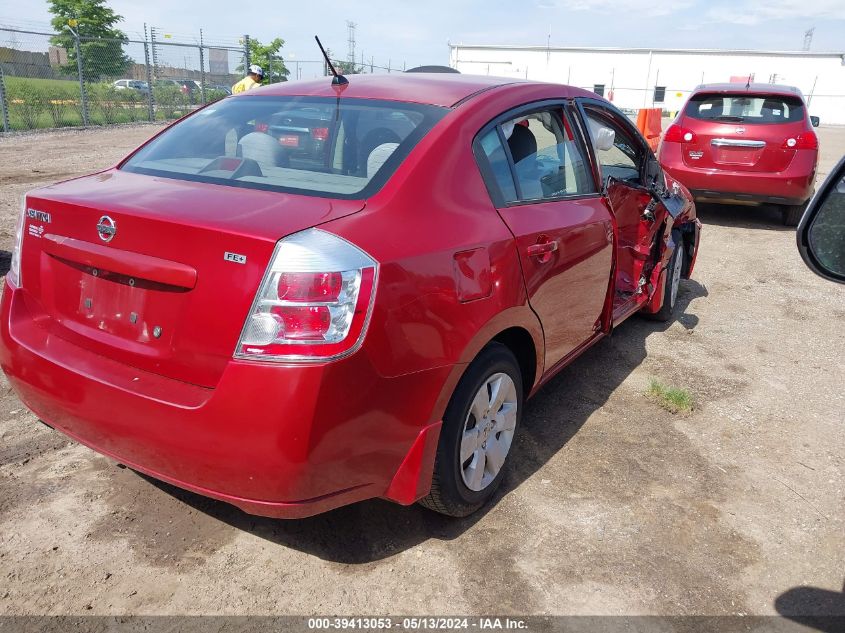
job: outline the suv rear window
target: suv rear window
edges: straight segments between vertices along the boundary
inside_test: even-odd
[[[304,97],[250,97],[224,98],[176,124],[131,156],[120,168],[126,171],[171,178],[250,188],[274,190],[333,198],[369,197],[384,184],[416,144],[448,110],[442,107],[390,101]]]
[[[798,122],[804,119],[804,103],[798,96],[755,94],[724,94],[702,93],[692,96],[684,110],[685,115],[694,119],[753,124],[772,124]]]

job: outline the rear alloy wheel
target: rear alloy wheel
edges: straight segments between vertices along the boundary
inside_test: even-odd
[[[431,492],[419,502],[426,507],[443,514],[460,517],[469,515],[490,499],[500,484],[521,416],[523,397],[521,373],[515,357],[506,346],[496,343],[486,346],[470,365],[458,385],[445,413],[435,463]]]
[[[797,226],[799,223],[807,206],[807,202],[799,205],[786,205],[781,208],[782,220],[783,225],[788,226]]]
[[[663,303],[659,311],[649,316],[654,320],[667,321],[672,318],[677,300],[683,266],[684,249],[682,243],[677,243],[676,247],[666,271],[666,283],[664,289]]]

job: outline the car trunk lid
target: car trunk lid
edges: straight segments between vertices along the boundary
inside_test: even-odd
[[[287,235],[363,209],[363,201],[330,199],[149,176],[113,170],[37,190],[28,195],[22,259],[22,284],[29,298],[35,301],[42,324],[56,335],[119,362],[193,384],[213,387],[231,358],[246,317],[277,240]]]

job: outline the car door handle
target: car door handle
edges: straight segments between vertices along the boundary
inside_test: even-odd
[[[527,251],[527,255],[530,257],[536,257],[545,255],[557,251],[559,247],[558,239],[550,241],[539,243],[528,246]]]

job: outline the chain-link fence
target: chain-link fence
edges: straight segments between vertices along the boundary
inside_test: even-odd
[[[193,109],[231,94],[231,86],[244,76],[249,63],[249,35],[232,40],[203,41],[201,32],[192,42],[178,41],[173,36],[155,28],[145,29],[144,39],[105,39],[80,36],[71,27],[60,34],[2,27],[0,32],[0,122],[4,131],[168,120],[178,118]],[[304,60],[278,57],[270,60],[265,70],[265,82],[315,78],[329,74],[325,62],[319,59]],[[371,73],[402,72],[405,63],[378,64],[362,55],[353,63],[337,59],[332,60],[341,72]]]
[[[176,118],[199,106],[226,96],[230,91],[230,86],[244,75],[247,37],[239,42],[210,44],[199,41],[192,43],[172,42],[152,28],[146,40],[88,38],[78,35],[71,29],[60,34],[3,28],[0,32],[0,106],[3,131],[163,120]]]

